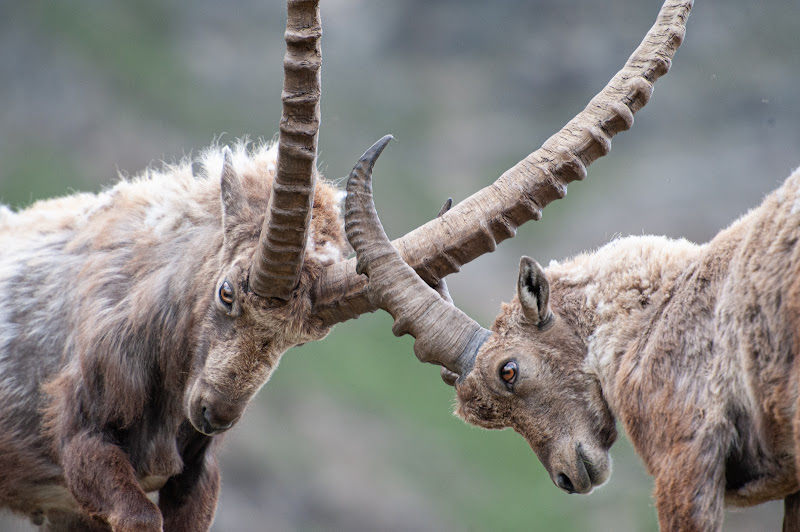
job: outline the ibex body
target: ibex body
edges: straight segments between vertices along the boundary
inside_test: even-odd
[[[800,170],[755,209],[703,246],[657,237],[622,238],[598,250],[544,270],[528,257],[521,261],[517,298],[502,311],[491,330],[484,329],[453,305],[442,283],[429,282],[407,265],[385,236],[372,201],[371,170],[387,140],[368,151],[347,182],[346,231],[359,259],[357,270],[369,277],[369,300],[395,317],[394,333],[415,336],[414,352],[421,361],[440,364],[444,380],[456,387],[459,415],[469,422],[490,429],[511,428],[523,435],[549,472],[553,482],[568,493],[587,493],[610,478],[609,449],[616,438],[616,420],[620,421],[655,479],[657,509],[662,530],[720,530],[724,505],[746,506],[783,498],[785,502],[784,530],[800,530],[798,375],[796,360],[800,354]],[[620,102],[596,103],[590,109],[622,108]],[[680,8],[668,1],[661,15]],[[457,222],[451,211],[441,217]]]
[[[39,202],[19,213],[0,207],[0,287],[16,295],[0,312],[0,453],[0,506],[28,516],[49,530],[200,531],[210,528],[220,488],[213,437],[233,426],[289,347],[324,337],[333,324],[343,320],[334,304],[326,306],[328,321],[314,314],[312,297],[324,269],[342,261],[346,248],[336,190],[317,180],[316,159],[319,121],[321,25],[317,0],[289,0],[288,9],[283,106],[279,138],[274,149],[212,148],[197,160],[121,182],[105,192]],[[157,492],[157,505],[145,493]],[[202,170],[195,176],[193,162]]]
[[[586,493],[609,477],[608,450],[615,438],[615,420],[619,420],[655,481],[655,499],[663,530],[713,530],[721,528],[723,505],[748,506],[789,496],[798,490],[797,458],[800,441],[798,380],[800,341],[800,171],[757,207],[703,246],[656,237],[632,237],[614,241],[599,250],[541,270],[532,259],[522,258],[516,299],[503,307],[469,374],[456,384],[459,415],[469,422],[488,428],[513,427],[533,448],[557,485],[569,492]]]
[[[542,269],[533,259],[522,257],[515,299],[504,307],[490,330],[483,329],[454,306],[442,283],[433,291],[406,265],[385,237],[371,201],[370,174],[380,144],[348,181],[346,232],[358,255],[359,269],[369,275],[371,297],[395,317],[395,334],[410,333],[416,338],[414,348],[419,360],[441,364],[444,381],[455,386],[458,399],[457,414],[468,422],[489,429],[512,428],[523,436],[541,460],[555,484],[568,493],[587,493],[610,478],[611,465],[608,453],[617,436],[615,423],[619,420],[655,481],[656,506],[662,530],[705,531],[722,528],[724,505],[749,506],[776,499],[785,499],[784,530],[797,530],[800,525],[800,417],[797,362],[800,350],[800,169],[762,203],[704,245],[650,236],[621,238],[594,252]]]
[[[323,266],[342,259],[343,239],[336,191],[325,183],[318,183],[299,287],[287,305],[273,306],[247,288],[247,276],[265,214],[275,171],[276,150],[256,149],[250,156],[241,144],[235,154],[213,147],[199,160],[205,170],[195,177],[190,162],[123,182],[97,195],[84,194],[40,202],[17,214],[4,210],[0,219],[0,288],[16,295],[0,311],[0,421],[4,428],[0,441],[0,503],[54,529],[102,527],[105,520],[117,529],[159,530],[162,512],[166,529],[201,530],[211,525],[219,483],[212,436],[237,420],[248,400],[268,378],[282,353],[290,346],[324,337],[328,328],[307,318],[310,309],[309,288]],[[147,491],[159,491],[159,510],[144,496]],[[94,522],[84,514],[100,517]]]

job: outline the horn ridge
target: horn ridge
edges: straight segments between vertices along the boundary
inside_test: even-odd
[[[598,158],[607,153],[614,135],[631,127],[634,114],[648,102],[653,90],[653,83],[668,71],[673,57],[684,36],[686,20],[693,4],[693,0],[666,0],[655,23],[623,67],[580,113],[535,151],[504,173],[493,183],[453,207],[446,216],[432,220],[394,242],[401,255],[427,283],[434,285],[442,278],[483,254],[493,251],[500,242],[513,236],[520,224],[541,218],[541,210],[551,202],[565,196],[568,183],[585,178],[586,167]],[[375,311],[369,301],[366,282],[356,274],[354,259],[329,266],[323,270],[314,289],[315,313],[323,322],[331,325],[357,317],[358,313]]]
[[[316,167],[318,135],[320,120],[321,22],[319,12],[319,0],[289,0],[285,37],[286,49],[284,60],[284,82],[282,96],[283,107],[279,130],[277,168],[260,237],[250,268],[249,285],[253,292],[262,297],[285,301],[289,300],[298,284],[303,263],[312,211],[317,172]]]
[[[398,336],[409,334],[415,338],[414,351],[420,361],[438,364],[462,376],[470,370],[478,349],[490,333],[441,296],[421,279],[412,268],[405,263],[386,235],[375,209],[372,192],[371,174],[376,160],[392,137],[388,136],[380,140],[361,157],[348,178],[345,205],[345,227],[347,238],[357,254],[357,269],[368,277],[368,294],[371,302],[390,313],[395,321],[393,332]]]

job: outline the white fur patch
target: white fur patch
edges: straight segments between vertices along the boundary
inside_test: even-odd
[[[325,265],[332,264],[339,261],[343,259],[341,251],[337,248],[330,242],[326,242],[322,247],[322,249],[317,249],[317,257],[320,262]]]
[[[800,212],[800,196],[799,196],[795,194],[795,199],[792,205],[791,209],[790,214],[796,214],[799,210]]]

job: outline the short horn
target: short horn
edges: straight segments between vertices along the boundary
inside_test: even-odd
[[[317,142],[320,119],[321,24],[319,10],[319,0],[289,0],[285,38],[287,47],[284,62],[284,84],[282,96],[283,105],[278,146],[277,169],[260,238],[250,269],[249,285],[253,292],[263,297],[287,301],[299,283],[313,204],[316,175]]]
[[[375,161],[391,138],[386,136],[371,147],[357,163],[348,179],[345,206],[345,226],[347,237],[357,254],[357,271],[366,275],[369,280],[368,294],[372,303],[390,313],[395,321],[393,332],[398,336],[409,334],[415,338],[414,351],[420,361],[438,364],[463,377],[471,369],[478,350],[491,333],[446,300],[420,278],[413,269],[406,264],[390,242],[380,222],[373,202],[371,174]]]

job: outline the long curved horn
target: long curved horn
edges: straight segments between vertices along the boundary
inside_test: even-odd
[[[420,361],[438,364],[459,375],[465,375],[471,368],[478,350],[490,333],[431,288],[403,260],[386,235],[374,207],[371,182],[372,169],[377,158],[392,137],[387,135],[370,148],[357,163],[348,179],[345,206],[345,228],[347,237],[357,254],[357,272],[366,274],[369,279],[368,296],[372,303],[390,313],[395,320],[393,331],[396,336],[410,334],[415,338],[414,351]]]
[[[282,95],[283,107],[280,124],[277,169],[259,242],[250,269],[249,285],[258,296],[288,300],[297,286],[302,265],[312,209],[316,176],[317,141],[320,119],[321,22],[319,12],[319,0],[288,0],[288,14],[285,38],[287,48],[284,60],[284,83]]]
[[[505,173],[492,184],[469,197],[444,215],[410,232],[393,243],[403,257],[429,285],[435,285],[442,277],[458,271],[461,266],[485,253],[493,251],[498,243],[515,235],[517,227],[530,220],[538,220],[544,207],[554,200],[565,197],[569,182],[584,179],[588,164],[609,152],[611,139],[614,135],[631,127],[634,113],[648,103],[655,81],[668,71],[675,52],[683,40],[686,22],[693,0],[667,0],[661,9],[656,22],[624,66],[600,93],[592,99],[588,106],[538,149]],[[332,325],[375,310],[368,297],[366,280],[357,274],[355,259],[328,266],[323,272],[315,288],[315,314],[322,323]]]

